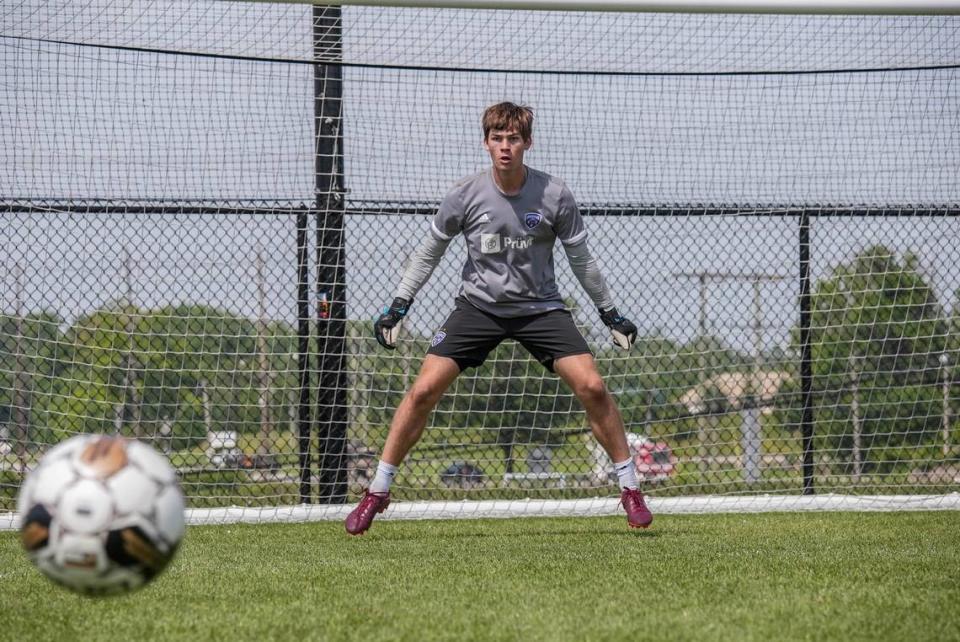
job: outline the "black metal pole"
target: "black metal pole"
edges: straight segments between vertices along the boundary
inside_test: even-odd
[[[815,494],[814,481],[813,446],[814,430],[813,405],[813,385],[811,331],[811,302],[809,266],[810,258],[810,228],[809,211],[805,209],[801,212],[799,222],[799,245],[800,311],[799,334],[801,348],[800,365],[800,378],[802,398],[802,417],[801,421],[803,456],[803,495]]]
[[[319,503],[344,503],[347,495],[346,456],[347,411],[345,363],[346,343],[346,292],[344,238],[344,179],[342,115],[342,38],[340,6],[313,6],[315,109],[315,183],[317,207],[317,237],[316,260],[317,264],[316,299],[318,351],[317,413],[318,469],[319,480],[318,499]]]
[[[310,391],[311,386],[309,366],[310,358],[310,321],[307,238],[308,216],[306,211],[299,211],[296,216],[297,228],[296,240],[297,246],[297,275],[298,357],[297,361],[299,378],[298,428],[298,462],[300,475],[299,494],[301,503],[310,503],[310,480],[311,476],[310,455],[311,422]]]

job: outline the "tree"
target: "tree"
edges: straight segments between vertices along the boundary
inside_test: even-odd
[[[10,436],[19,441],[21,448],[44,437],[38,429],[38,418],[33,409],[39,399],[49,396],[54,388],[58,374],[70,360],[71,349],[63,340],[60,330],[62,319],[52,312],[41,312],[20,318],[10,315],[0,315],[0,378],[0,425],[7,424],[16,429]]]
[[[172,440],[175,447],[192,445],[204,438],[208,429],[254,433],[259,429],[261,411],[258,370],[256,323],[215,308],[195,305],[180,305],[145,311],[122,301],[103,307],[77,319],[63,334],[40,343],[53,353],[53,358],[37,360],[38,364],[48,363],[56,371],[38,380],[31,403],[31,418],[38,440],[54,443],[76,432],[113,432],[118,426],[123,433],[153,437],[165,423],[173,428]],[[269,410],[275,418],[291,414],[283,411],[291,402],[286,390],[297,385],[296,371],[292,364],[296,338],[291,328],[281,322],[267,324],[267,363],[273,374]],[[203,406],[204,392],[208,400],[208,408]],[[45,326],[58,328],[54,322]],[[0,336],[8,344],[6,334]]]
[[[916,255],[907,252],[901,260],[888,248],[879,245],[864,250],[847,263],[836,266],[829,277],[817,283],[812,294],[811,341],[816,413],[816,434],[820,447],[837,451],[849,461],[857,457],[876,462],[885,458],[885,448],[924,442],[934,437],[940,418],[936,385],[939,372],[939,359],[946,347],[947,325],[942,307],[920,269]],[[799,423],[799,410],[793,402],[793,408],[781,409],[781,417],[788,423]],[[799,350],[799,330],[794,331],[794,350]],[[796,393],[796,383],[784,389],[784,393]]]

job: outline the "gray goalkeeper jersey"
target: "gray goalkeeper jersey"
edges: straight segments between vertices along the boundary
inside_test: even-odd
[[[464,236],[468,256],[462,271],[461,295],[477,307],[499,317],[515,317],[565,308],[555,281],[553,250],[557,238],[567,247],[581,243],[588,237],[573,195],[561,180],[528,167],[525,181],[518,195],[506,195],[496,186],[491,169],[460,180],[443,200],[431,226],[432,232],[439,240],[448,241],[461,232]]]

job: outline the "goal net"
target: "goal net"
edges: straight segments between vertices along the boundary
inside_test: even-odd
[[[532,106],[536,115],[529,164],[564,179],[578,199],[590,240],[618,307],[641,331],[631,353],[616,350],[557,246],[558,285],[623,415],[639,475],[655,511],[855,507],[955,507],[960,481],[960,19],[952,16],[826,16],[399,8],[232,2],[43,2],[7,2],[0,18],[0,371],[0,516],[11,517],[21,479],[51,445],[80,432],[117,432],[150,442],[178,468],[195,520],[341,517],[370,481],[394,411],[457,294],[465,248],[456,240],[413,306],[396,351],[384,351],[372,337],[372,320],[391,299],[409,255],[427,233],[435,207],[454,181],[488,166],[478,119],[485,106],[505,99]],[[396,515],[592,514],[614,511],[618,488],[577,400],[518,345],[508,340],[480,367],[463,373],[438,406],[392,488]]]

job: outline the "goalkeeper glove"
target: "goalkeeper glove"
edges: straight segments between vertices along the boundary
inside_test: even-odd
[[[397,296],[393,301],[389,308],[385,308],[374,324],[375,337],[380,344],[386,348],[391,349],[395,349],[397,340],[401,329],[402,321],[406,314],[412,302]]]
[[[599,310],[602,321],[611,331],[613,342],[621,348],[628,351],[632,346],[637,336],[637,328],[631,321],[620,315],[615,307],[605,311]]]

